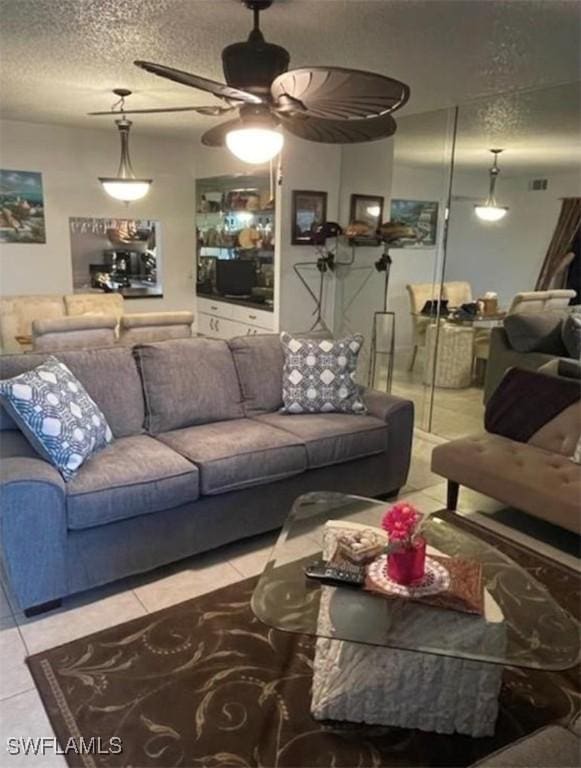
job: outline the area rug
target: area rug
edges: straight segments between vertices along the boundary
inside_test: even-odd
[[[309,713],[314,640],[270,629],[255,618],[248,603],[257,579],[250,579],[30,657],[28,662],[51,722],[71,766],[86,768],[167,768],[174,766],[213,768],[224,766],[268,768],[345,768],[427,766],[465,766],[546,723],[571,720],[579,708],[578,669],[554,674],[507,668],[500,700],[500,711],[495,737],[476,739],[395,728],[314,722]],[[482,535],[535,574],[570,612],[578,610],[579,576],[571,571],[482,529]],[[81,738],[87,745],[92,737],[104,754],[76,754]],[[459,519],[457,525],[474,530],[474,524]]]

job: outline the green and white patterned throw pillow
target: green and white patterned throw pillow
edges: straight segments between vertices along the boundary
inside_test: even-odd
[[[363,336],[355,335],[338,340],[320,339],[298,339],[283,331],[280,338],[285,358],[283,369],[283,407],[280,413],[293,414],[322,413],[337,412],[360,414],[367,413],[360,395],[360,389],[355,379],[358,356],[364,341]]]
[[[112,441],[113,435],[103,413],[68,367],[52,355],[45,362],[33,369],[10,379],[0,381],[0,401],[32,445],[40,454],[56,467],[66,481],[72,478],[84,461]]]

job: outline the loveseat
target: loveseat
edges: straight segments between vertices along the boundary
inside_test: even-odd
[[[115,436],[114,442],[84,464],[68,484],[52,465],[41,459],[5,412],[0,412],[0,545],[7,576],[22,609],[30,614],[57,604],[65,596],[281,526],[295,496],[314,490],[329,490],[374,496],[394,494],[406,481],[410,460],[414,407],[409,401],[374,391],[364,391],[368,415],[341,414],[289,415],[280,413],[283,356],[278,335],[264,335],[224,341],[194,338],[123,347],[63,351],[57,356],[70,368],[102,410]],[[47,355],[30,354],[0,357],[0,378],[10,378],[42,362]]]

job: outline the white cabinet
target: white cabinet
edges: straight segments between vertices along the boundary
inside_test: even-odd
[[[197,306],[198,323],[197,330],[200,335],[216,338],[230,338],[238,336],[256,335],[262,333],[267,333],[276,331],[274,313],[225,302],[198,297]]]

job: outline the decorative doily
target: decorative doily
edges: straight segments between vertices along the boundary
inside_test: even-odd
[[[367,575],[376,587],[385,592],[396,596],[410,598],[418,598],[447,591],[450,586],[450,576],[448,570],[439,562],[427,556],[425,562],[425,573],[423,579],[410,585],[402,585],[392,580],[387,574],[387,555],[382,555],[367,567]]]

